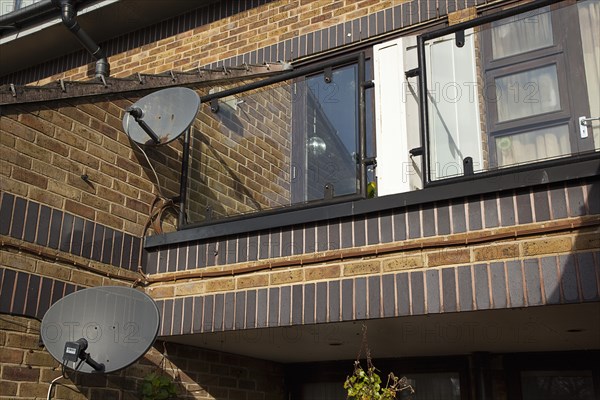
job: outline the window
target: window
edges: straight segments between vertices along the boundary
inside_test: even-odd
[[[433,182],[470,173],[477,173],[600,150],[600,102],[598,93],[600,68],[600,43],[593,31],[600,23],[600,4],[588,0],[569,5],[561,3],[497,20],[457,32],[424,34],[420,43],[425,62],[424,72],[427,100],[420,103],[425,109],[424,162],[426,167],[425,182]]]
[[[0,0],[0,15],[4,15],[18,10],[30,6],[43,0]]]
[[[293,112],[293,137],[292,146],[294,150],[292,169],[292,202],[298,203],[323,199],[330,196],[356,194],[358,189],[357,161],[358,147],[358,86],[357,64],[351,64],[334,69],[329,74],[321,73],[299,79],[293,86],[294,93]]]
[[[561,2],[531,11],[535,4],[527,3],[495,15],[418,36],[402,37],[373,46],[372,62],[355,54],[302,67],[284,76],[242,86],[220,88],[201,97],[203,105],[192,131],[187,180],[186,225],[208,224],[230,218],[363,198],[376,186],[377,197],[417,191],[454,178],[491,172],[484,177],[492,179],[507,168],[585,154],[587,158],[600,149],[600,81],[600,43],[594,29],[600,24],[600,4],[593,0]],[[301,221],[313,219],[300,212],[296,216]],[[415,204],[419,196],[416,192],[411,201]],[[276,226],[272,217],[267,225]],[[220,97],[219,90],[228,90]]]
[[[525,371],[521,372],[522,400],[595,400],[594,391],[592,371],[560,371]]]
[[[407,374],[408,382],[415,390],[414,394],[404,391],[398,393],[398,399],[425,400],[461,400],[461,392],[459,372],[449,372],[437,373],[413,373]],[[344,379],[335,381],[324,381],[318,382],[308,381],[300,383],[293,395],[291,399],[300,400],[346,400],[347,394],[343,387]]]
[[[202,105],[191,133],[187,180],[186,216],[188,223],[209,223],[227,218],[281,209],[360,195],[361,184],[366,186],[366,174],[361,172],[360,161],[366,157],[367,145],[361,150],[360,139],[372,135],[372,129],[359,129],[359,115],[364,111],[367,122],[372,119],[371,107],[359,108],[359,94],[363,87],[360,75],[365,73],[363,58],[355,54],[335,60],[321,63],[268,80],[235,88],[215,87],[201,97]]]
[[[488,115],[488,130],[490,138],[490,165],[503,167],[573,154],[593,149],[593,141],[580,137],[578,116],[590,116],[589,98],[581,61],[583,57],[576,7],[566,7],[553,10],[548,6],[536,11],[494,22],[489,29],[483,31],[483,53],[487,92],[486,107]]]

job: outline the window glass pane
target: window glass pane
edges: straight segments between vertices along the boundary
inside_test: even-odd
[[[529,371],[521,373],[523,400],[595,400],[594,396],[593,381],[591,371]]]
[[[456,47],[455,36],[451,34],[427,43],[425,49],[428,60],[427,69],[428,106],[429,110],[430,160],[432,180],[463,174],[463,160],[468,157],[472,159],[475,170],[482,170],[483,162],[479,102],[475,100],[480,87],[477,78],[474,30],[466,30],[463,47]]]
[[[287,207],[308,201],[324,199],[332,186],[334,197],[357,193],[358,180],[356,159],[358,127],[357,64],[334,69],[331,83],[326,83],[322,73],[308,78],[277,83],[219,99],[218,110],[213,111],[208,103],[202,105],[192,128],[186,209],[189,222],[208,222],[235,216]],[[212,88],[216,93],[238,85]]]
[[[496,104],[499,122],[517,119],[560,110],[561,108],[556,65],[551,65],[540,68],[537,68],[514,74],[508,75],[495,79],[496,95]]]
[[[397,397],[400,399],[425,400],[460,400],[461,398],[459,373],[454,372],[448,373],[433,373],[411,374],[407,375],[408,381],[415,391],[411,396],[409,391],[404,391]]]
[[[563,125],[530,131],[523,133],[498,137],[495,138],[497,154],[498,166],[504,166],[525,163],[557,157],[569,154],[571,150],[570,146],[568,125]]]
[[[458,372],[450,372],[446,373],[411,373],[407,374],[408,384],[412,386],[416,393],[411,394],[409,390],[405,390],[397,393],[397,400],[409,399],[412,400],[461,400],[460,381]],[[301,384],[301,396],[299,400],[345,400],[347,397],[347,393],[343,386],[343,382],[309,382]],[[384,385],[386,383],[387,377],[380,371],[379,373]]]
[[[495,22],[492,26],[492,50],[494,59],[506,57],[550,46],[553,44],[552,25],[551,17],[548,7],[538,10]]]
[[[323,74],[307,78],[306,119],[306,200],[323,199],[325,191],[325,186],[332,187],[336,196],[356,193],[357,189],[356,163],[358,128],[358,116],[356,83],[357,77],[357,65],[351,65],[333,71],[332,82],[326,83]]]
[[[290,82],[282,82],[268,87],[225,98],[219,100],[218,112],[212,112],[209,104],[202,104],[191,136],[187,210],[189,222],[202,222],[290,205],[290,168],[292,156],[291,134],[292,120],[291,106],[293,98]]]

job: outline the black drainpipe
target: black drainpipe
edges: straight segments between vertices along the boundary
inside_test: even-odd
[[[95,77],[100,79],[108,77],[110,73],[110,66],[104,52],[87,34],[80,26],[76,19],[77,12],[75,9],[74,4],[77,0],[51,0],[55,5],[60,8],[62,21],[65,26],[72,32],[86,49],[96,60]]]

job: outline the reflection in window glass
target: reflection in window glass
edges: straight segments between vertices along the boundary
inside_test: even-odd
[[[593,380],[591,371],[528,371],[521,374],[523,400],[594,400]]]
[[[498,166],[507,166],[562,156],[570,153],[570,146],[568,125],[561,125],[559,126],[551,127],[512,135],[508,135],[495,138],[496,144]]]
[[[324,198],[325,186],[332,187],[336,196],[356,193],[357,189],[356,160],[358,132],[357,65],[351,65],[333,71],[332,82],[326,83],[323,74],[316,75],[307,79],[306,118],[305,186],[306,194],[305,200],[310,201]]]
[[[496,93],[496,104],[499,122],[517,119],[560,110],[561,108],[556,64],[529,70],[515,74],[505,76],[495,79]]]
[[[460,400],[461,398],[459,373],[451,372],[449,373],[431,373],[411,374],[407,375],[408,381],[415,391],[412,395],[405,391],[398,396],[400,399],[423,400]]]
[[[497,59],[523,53],[553,45],[552,25],[551,16],[548,7],[531,12],[505,19],[495,22],[492,26],[492,46],[493,58]]]
[[[587,0],[577,3],[584,64],[589,99],[590,111],[590,116],[596,117],[600,117],[600,85],[600,39],[596,29],[600,24],[600,2],[596,0]],[[600,149],[600,121],[597,120],[590,123],[593,132],[593,136],[596,149]]]
[[[406,374],[409,383],[415,391],[413,395],[407,390],[397,393],[397,399],[426,400],[461,400],[460,381],[458,372],[450,372],[446,373],[412,373]],[[336,381],[334,382],[306,382],[301,385],[301,394],[299,400],[347,400],[347,393],[343,388],[343,382]],[[385,385],[386,379],[385,374],[379,371]]]

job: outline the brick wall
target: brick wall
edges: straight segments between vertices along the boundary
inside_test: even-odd
[[[133,148],[122,129],[121,122],[124,100],[114,99],[79,100],[49,103],[42,105],[12,106],[3,107],[0,119],[0,151],[3,155],[0,161],[0,190],[30,199],[45,205],[100,223],[117,230],[140,236],[148,214],[149,206],[154,198],[155,189],[150,172],[141,154]]]
[[[585,183],[572,181],[567,184],[543,185],[528,189],[457,199],[449,203],[425,204],[383,212],[296,226],[154,248],[148,254],[148,293],[160,302],[163,312],[163,335],[338,321],[496,308],[505,308],[576,302],[596,301],[600,293],[596,282],[600,273],[599,242],[599,210],[597,179]]]
[[[100,398],[114,400],[134,400],[140,398],[139,390],[144,377],[153,372],[160,371],[173,378],[179,390],[178,399],[211,399],[215,398],[280,400],[284,398],[283,369],[280,364],[224,353],[205,350],[177,344],[157,342],[144,357],[124,370],[109,375],[69,374],[72,379],[61,379],[55,387],[52,398],[58,400],[79,400]],[[62,375],[59,365],[39,344],[40,321],[22,317],[2,315],[0,321],[0,399],[35,399],[46,398],[50,381]]]
[[[288,83],[284,82],[259,90],[255,90],[220,100],[218,113],[211,112],[209,104],[203,105],[197,118],[191,141],[190,168],[188,190],[188,219],[192,222],[200,222],[216,218],[269,209],[290,204],[291,122],[291,91]]]

